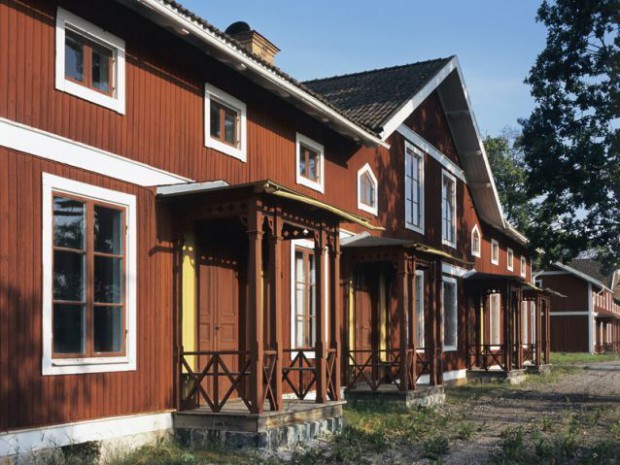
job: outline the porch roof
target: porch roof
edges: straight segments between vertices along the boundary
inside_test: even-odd
[[[464,279],[469,282],[484,283],[485,281],[491,283],[497,283],[498,281],[507,283],[511,283],[519,285],[526,290],[564,298],[567,296],[549,288],[542,288],[534,284],[519,276],[504,274],[483,273],[483,272],[472,271],[470,274],[464,276]]]
[[[334,215],[341,219],[361,225],[371,230],[384,230],[384,228],[379,226],[375,226],[367,219],[285,187],[270,180],[263,180],[254,182],[231,185],[221,180],[214,181],[186,183],[158,187],[156,192],[157,198],[174,198],[185,197],[208,192],[239,192],[245,190],[249,193],[271,195],[277,197],[284,198],[309,206],[319,209]]]

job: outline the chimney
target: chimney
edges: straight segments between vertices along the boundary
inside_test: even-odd
[[[225,32],[227,34],[232,38],[238,41],[247,51],[256,55],[273,66],[275,56],[280,50],[270,41],[256,31],[251,29],[248,23],[242,21],[238,21],[230,25]]]

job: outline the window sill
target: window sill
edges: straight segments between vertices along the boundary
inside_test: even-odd
[[[372,207],[361,202],[358,202],[358,209],[365,212],[369,213],[375,216],[378,216],[378,208],[374,207]]]
[[[457,347],[458,346],[445,346],[443,350],[443,352],[456,352],[458,350]]]
[[[442,245],[448,246],[455,249],[457,248],[456,242],[450,242],[445,239],[442,239]]]
[[[499,261],[491,261],[491,264],[495,266],[499,266]]]
[[[422,235],[426,234],[425,233],[423,224],[422,226],[416,226],[412,224],[405,224],[406,229],[416,232]]]
[[[206,139],[205,144],[206,147],[211,148],[231,157],[235,158],[243,162],[247,162],[247,155],[245,150],[243,147],[240,149],[224,143],[218,140],[212,138],[208,136]]]
[[[310,188],[317,191],[321,193],[324,193],[324,187],[322,183],[320,182],[315,182],[308,179],[298,174],[296,178],[297,185],[298,184]]]
[[[58,375],[81,374],[115,372],[132,371],[136,371],[136,364],[135,360],[131,360],[127,357],[108,357],[110,358],[98,357],[100,358],[68,359],[63,359],[43,360],[43,375]]]
[[[110,96],[68,80],[63,78],[56,83],[56,89],[87,101],[112,110],[120,114],[125,114],[125,104],[124,99]]]

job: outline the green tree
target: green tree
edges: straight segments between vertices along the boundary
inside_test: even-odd
[[[547,27],[546,47],[539,55],[526,80],[536,101],[536,107],[528,119],[520,121],[523,128],[522,144],[526,166],[529,197],[537,199],[536,215],[528,234],[534,245],[545,248],[545,260],[568,259],[587,249],[601,250],[600,258],[609,265],[619,265],[620,259],[620,0],[544,0],[538,11],[537,20]]]
[[[517,130],[512,128],[505,128],[499,137],[486,136],[484,140],[485,149],[487,153],[504,213],[509,222],[522,232],[527,233],[532,217],[532,209],[527,192],[525,166],[522,152],[519,145],[519,135]]]

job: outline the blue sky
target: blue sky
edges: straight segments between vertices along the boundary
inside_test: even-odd
[[[180,0],[184,5],[222,30],[235,21],[243,19],[282,50],[276,58],[277,65],[299,80],[367,70],[457,54],[460,61],[481,132],[485,134],[498,135],[504,126],[517,126],[517,118],[528,116],[534,104],[523,81],[545,41],[545,27],[534,20],[540,0],[384,0],[380,2],[363,0],[315,0],[302,2],[298,0],[243,0],[219,2],[200,0]]]

